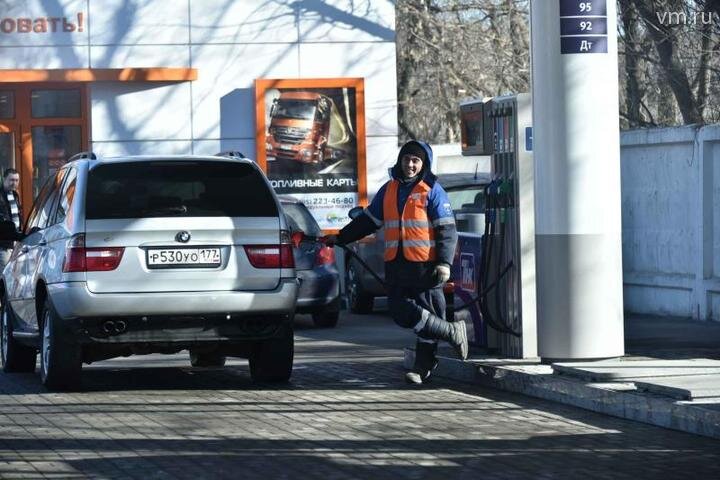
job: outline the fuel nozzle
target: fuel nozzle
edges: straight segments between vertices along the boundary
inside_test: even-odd
[[[486,199],[486,216],[490,222],[495,222],[496,212],[499,204],[498,200],[498,191],[501,180],[500,178],[496,178],[487,185],[485,189]]]

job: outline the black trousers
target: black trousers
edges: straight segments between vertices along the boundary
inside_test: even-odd
[[[431,288],[422,288],[393,285],[388,285],[388,306],[394,321],[400,326],[404,328],[415,328],[422,319],[423,309],[440,318],[445,319],[446,304],[442,286],[439,285]]]

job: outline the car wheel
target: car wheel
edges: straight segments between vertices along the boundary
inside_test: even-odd
[[[365,314],[371,313],[373,309],[374,297],[366,292],[362,286],[359,275],[354,265],[350,262],[347,272],[347,280],[346,282],[349,307],[352,313]]]
[[[222,355],[216,353],[210,352],[211,353],[203,352],[195,352],[191,350],[190,353],[190,362],[193,367],[223,367],[226,362],[226,357]]]
[[[6,300],[3,297],[0,309],[0,358],[2,362],[2,370],[7,373],[28,372],[34,372],[36,364],[36,359],[37,353],[34,348],[20,344],[12,337],[13,326],[12,317],[12,313]]]
[[[332,328],[336,326],[339,318],[339,311],[332,311],[323,310],[316,312],[312,313],[313,324],[317,327],[326,328]]]
[[[46,300],[42,315],[41,362],[40,374],[42,383],[48,390],[65,390],[74,389],[79,386],[82,366],[81,350],[79,345],[73,340],[62,334],[60,320],[49,301]]]
[[[281,335],[277,337],[256,342],[250,355],[249,362],[251,377],[254,382],[286,382],[290,379],[292,371],[294,354],[294,338],[292,325],[283,325]]]

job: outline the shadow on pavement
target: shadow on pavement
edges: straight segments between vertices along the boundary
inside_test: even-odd
[[[21,450],[29,457],[49,450],[93,454],[101,451],[102,458],[70,458],[63,462],[85,476],[113,478],[123,474],[131,478],[205,478],[211,472],[213,478],[360,478],[364,479],[417,478],[469,479],[488,478],[664,478],[681,478],[661,469],[671,454],[673,469],[685,468],[696,478],[717,478],[718,467],[710,460],[718,456],[710,447],[658,440],[650,443],[619,433],[543,436],[502,440],[489,438],[459,439],[389,439],[383,440],[339,439],[303,440],[234,438],[230,439],[126,439],[119,441],[96,439],[89,441],[40,437],[35,440],[14,440],[14,447]],[[14,472],[11,463],[0,466],[0,476],[12,477]],[[42,471],[42,464],[35,467]]]
[[[625,346],[627,355],[643,356],[666,359],[684,359],[701,358],[720,359],[720,322],[698,321],[673,317],[664,317],[625,315]]]

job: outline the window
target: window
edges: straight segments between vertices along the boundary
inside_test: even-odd
[[[186,217],[265,217],[278,215],[274,196],[261,172],[250,164],[225,162],[166,161],[101,164],[89,172],[86,206],[86,218],[91,219],[165,217],[173,216]]]
[[[33,118],[81,118],[81,93],[79,89],[58,89],[56,90],[33,90],[31,94],[31,114]]]
[[[15,116],[15,98],[14,91],[10,91],[0,90],[0,119],[13,119]]]
[[[453,190],[448,190],[447,192],[450,203],[455,212],[461,211],[464,213],[485,213],[485,201],[484,186],[469,186],[461,189]]]
[[[15,167],[16,161],[15,155],[16,153],[15,136],[14,132],[0,132],[0,173],[4,173],[6,169]]]
[[[44,183],[33,205],[27,220],[25,230],[26,235],[34,227],[39,226],[39,213],[44,205],[47,198],[54,184],[54,179],[50,178]]]
[[[31,128],[33,151],[33,165],[37,174],[33,181],[34,193],[44,183],[45,179],[54,175],[67,161],[69,157],[81,151],[81,127],[72,125],[56,126],[36,126]]]
[[[287,203],[289,204],[283,204],[283,209],[291,221],[289,223],[293,230],[299,229],[305,234],[311,236],[321,236],[322,234],[319,226],[311,214],[303,204]]]
[[[74,168],[67,173],[65,182],[60,193],[60,197],[58,206],[53,224],[62,223],[71,212],[71,208],[74,197],[76,186],[76,182],[77,174]]]
[[[66,170],[62,170],[48,180],[51,185],[51,189],[39,211],[37,219],[37,226],[42,229],[54,224],[52,221],[60,190]]]

